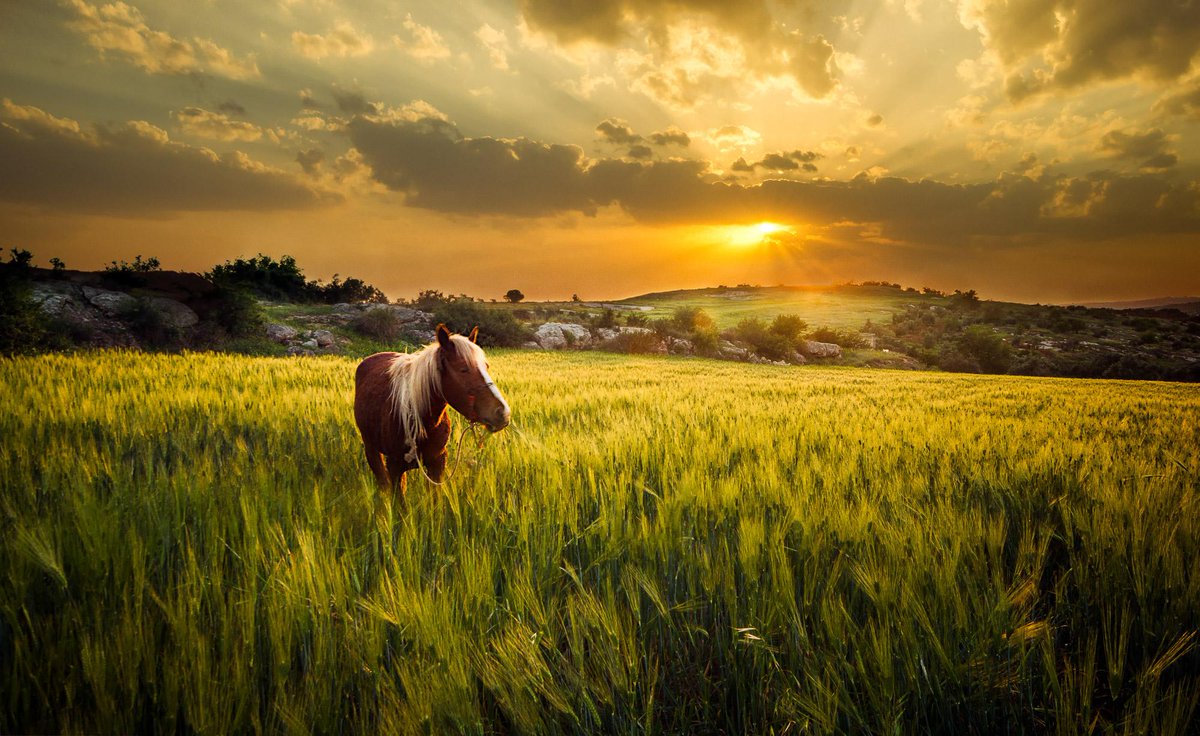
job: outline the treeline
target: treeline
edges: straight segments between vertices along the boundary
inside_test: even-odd
[[[358,278],[349,277],[343,280],[336,273],[329,283],[306,279],[294,257],[285,254],[277,261],[261,253],[255,257],[236,259],[217,266],[203,275],[218,286],[245,289],[264,299],[304,303],[387,303],[388,299],[380,289]]]

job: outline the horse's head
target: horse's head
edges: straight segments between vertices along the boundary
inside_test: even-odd
[[[510,408],[488,373],[488,365],[483,351],[475,343],[478,330],[474,328],[468,337],[452,334],[443,324],[439,324],[436,333],[439,346],[438,356],[442,393],[447,403],[470,420],[482,423],[492,432],[499,431],[509,424],[511,413]]]

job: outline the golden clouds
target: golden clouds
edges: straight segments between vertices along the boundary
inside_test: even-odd
[[[1008,72],[1004,90],[1014,102],[1045,92],[1074,89],[1097,82],[1138,76],[1161,81],[1174,80],[1188,73],[1200,47],[1200,4],[1185,0],[1144,0],[1140,2],[1113,2],[1109,0],[959,0],[960,16],[965,24],[979,31],[987,49],[996,55]]]
[[[672,107],[686,109],[715,98],[723,97],[750,81],[765,83],[783,79],[800,96],[819,99],[830,95],[837,83],[838,69],[833,46],[820,31],[804,30],[805,12],[789,16],[790,26],[773,17],[774,5],[764,0],[735,3],[715,3],[704,0],[665,2],[658,0],[593,0],[564,3],[559,0],[521,0],[522,17],[531,29],[547,34],[563,45],[587,42],[619,49],[618,67],[629,80],[631,88]]]
[[[74,16],[67,25],[86,37],[88,42],[100,55],[117,57],[147,72],[157,74],[185,74],[204,72],[233,79],[247,79],[259,77],[260,73],[253,55],[240,58],[211,40],[203,38],[182,39],[149,27],[139,9],[122,2],[114,2],[96,7],[82,0],[68,0],[67,6]]]
[[[144,121],[131,121],[118,126],[97,126],[86,130],[75,121],[57,117],[35,107],[15,104],[5,98],[0,106],[0,167],[8,174],[0,179],[0,200],[38,205],[57,210],[84,211],[144,215],[169,211],[202,210],[262,210],[308,208],[339,201],[340,196],[311,188],[290,175],[256,161],[237,151],[221,156],[210,150],[171,141],[166,131]]]
[[[349,22],[341,21],[325,34],[294,31],[291,36],[293,45],[297,52],[311,60],[320,60],[329,57],[358,57],[368,55],[374,48],[374,42],[370,35],[357,31]]]

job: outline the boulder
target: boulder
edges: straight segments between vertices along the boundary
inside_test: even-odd
[[[319,346],[315,339],[310,339],[300,343],[300,347],[305,348],[311,350],[316,350]]]
[[[331,347],[335,345],[335,338],[332,332],[325,330],[314,330],[312,334],[312,339],[314,339],[319,347],[326,348]]]
[[[534,339],[544,349],[562,349],[570,347],[582,347],[590,344],[592,340],[590,331],[580,324],[548,322],[538,327],[534,334]]]
[[[52,316],[62,316],[70,314],[84,307],[82,295],[78,288],[71,284],[60,282],[40,282],[34,284],[31,289],[31,298],[43,313]]]
[[[718,345],[717,350],[719,356],[726,359],[743,360],[747,360],[751,353],[746,349],[726,340],[721,340]]]
[[[101,289],[83,285],[82,292],[87,301],[106,315],[111,317],[127,314],[136,306],[137,300],[126,293]]]
[[[285,325],[272,323],[266,326],[266,336],[273,341],[284,344],[297,338],[299,333],[296,329]]]
[[[666,337],[666,341],[668,351],[673,354],[689,355],[694,353],[694,345],[690,340],[679,338]]]
[[[809,356],[819,358],[835,358],[842,356],[842,350],[840,346],[836,344],[806,340],[803,345],[803,352]]]
[[[151,297],[149,301],[151,307],[162,315],[166,323],[176,328],[183,329],[195,326],[199,321],[199,317],[196,312],[189,307],[173,299],[162,297]]]

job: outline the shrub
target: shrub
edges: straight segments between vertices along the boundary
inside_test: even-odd
[[[214,299],[215,303],[211,318],[231,337],[246,337],[260,332],[265,320],[265,316],[257,301],[247,289],[218,285]]]
[[[780,314],[775,317],[770,326],[770,331],[786,339],[795,346],[798,346],[802,338],[803,333],[808,329],[807,323],[797,315],[793,314]]]
[[[958,341],[959,350],[974,361],[982,372],[991,373],[1006,373],[1012,358],[1012,347],[986,325],[972,325],[964,330]]]
[[[366,310],[351,323],[352,328],[363,335],[380,340],[394,340],[400,336],[402,329],[402,321],[389,309],[376,308]]]
[[[132,331],[146,347],[154,349],[176,349],[182,346],[182,331],[170,322],[161,310],[155,308],[149,299],[139,297],[123,316],[128,323]]]
[[[469,333],[474,326],[479,328],[478,342],[484,346],[519,346],[529,338],[529,332],[509,311],[489,308],[482,303],[466,295],[446,296],[439,291],[429,290],[421,292],[413,303],[413,307],[432,313],[437,321],[445,324],[454,332]]]
[[[766,323],[761,318],[753,317],[742,320],[731,332],[734,338],[747,344],[760,356],[774,360],[786,359],[795,347],[787,338],[771,331]]]
[[[617,352],[643,354],[655,352],[660,344],[660,339],[654,332],[623,332],[604,344],[605,349]]]

